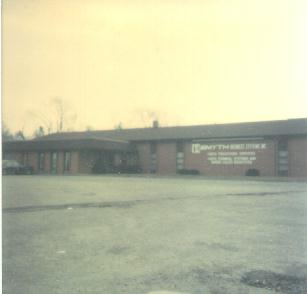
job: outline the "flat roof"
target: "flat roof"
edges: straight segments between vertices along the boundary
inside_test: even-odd
[[[242,137],[259,137],[278,136],[301,135],[307,135],[307,118],[303,118],[301,119],[294,119],[270,121],[252,122],[237,123],[217,124],[204,125],[186,126],[138,128],[130,129],[108,130],[95,131],[73,132],[54,133],[40,138],[40,140],[56,140],[79,139],[94,139],[113,140],[136,141],[142,141],[183,139],[200,139],[219,138]]]
[[[107,150],[119,150],[126,151],[133,150],[133,145],[129,144],[135,142],[170,140],[208,140],[238,138],[257,138],[283,136],[307,136],[307,118],[294,119],[271,121],[219,124],[188,126],[160,127],[109,130],[76,132],[69,132],[55,133],[32,140],[20,141],[12,141],[4,142],[3,147],[4,151],[50,150],[74,150],[78,149]]]

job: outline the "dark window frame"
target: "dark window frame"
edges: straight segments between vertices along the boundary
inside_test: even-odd
[[[179,140],[176,144],[176,167],[177,171],[183,170],[184,168],[184,160],[185,162],[184,156],[185,158],[184,149],[184,142],[180,141]]]
[[[289,174],[289,162],[288,143],[288,139],[283,137],[284,138],[280,138],[278,142],[277,155],[277,170],[278,176],[288,176]]]

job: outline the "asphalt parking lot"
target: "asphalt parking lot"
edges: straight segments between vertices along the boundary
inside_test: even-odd
[[[161,290],[194,294],[207,293],[216,294],[239,293],[307,293],[307,182],[302,182],[204,179],[200,177],[164,178],[105,176],[4,176],[3,181],[3,293],[47,293],[69,293],[144,294]]]

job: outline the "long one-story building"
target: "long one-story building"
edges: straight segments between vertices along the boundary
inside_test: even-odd
[[[24,141],[12,141],[3,143],[3,159],[15,159],[24,164],[33,167],[34,173],[39,174],[76,174],[81,173],[136,172],[164,174],[189,173],[200,174],[211,176],[240,176],[252,174],[258,174],[262,176],[274,176],[307,177],[307,118],[295,119],[272,121],[171,127],[161,127],[155,122],[152,128],[142,128],[77,132],[55,133],[36,139]]]

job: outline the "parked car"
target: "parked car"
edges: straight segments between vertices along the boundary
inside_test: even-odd
[[[19,175],[26,174],[28,175],[33,173],[33,169],[32,167],[23,165],[18,162],[19,161],[13,160],[3,160],[2,163],[2,174],[5,175]]]

